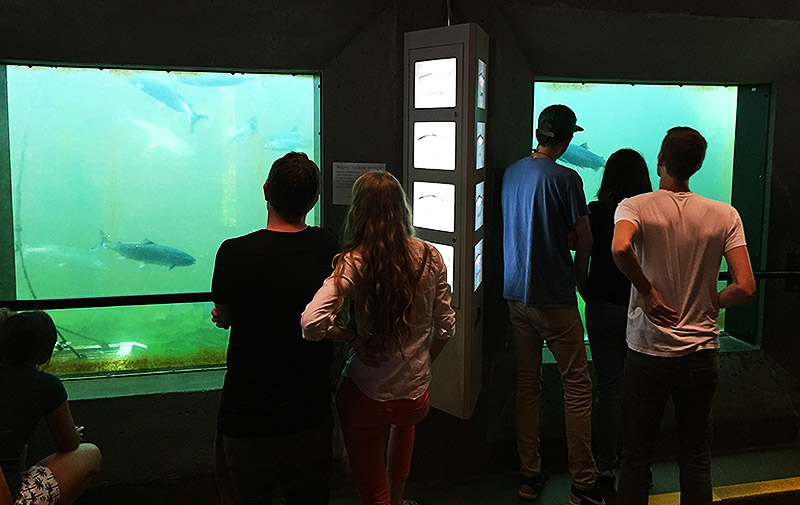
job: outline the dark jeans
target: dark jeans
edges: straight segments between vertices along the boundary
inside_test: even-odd
[[[324,422],[308,431],[257,438],[234,438],[217,433],[215,471],[222,505],[258,505],[271,504],[275,486],[279,480],[287,505],[327,505],[329,501],[329,491],[332,463],[332,415],[328,417]]]
[[[597,389],[596,406],[594,412],[597,425],[597,431],[594,437],[598,470],[603,471],[613,470],[616,463],[622,419],[623,375],[627,345],[626,340],[627,306],[589,300],[586,304],[585,312],[587,332],[595,371]]]
[[[680,357],[656,357],[628,350],[625,366],[623,418],[623,452],[618,497],[618,503],[626,505],[647,505],[649,470],[656,440],[666,403],[670,397],[674,406],[679,454],[681,505],[712,505],[712,495],[710,449],[710,424],[712,402],[718,379],[718,359],[716,350],[702,350]]]

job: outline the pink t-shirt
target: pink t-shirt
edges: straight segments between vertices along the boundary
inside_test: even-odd
[[[448,339],[455,333],[455,314],[451,306],[451,294],[444,262],[438,251],[432,246],[424,244],[428,250],[426,267],[417,286],[416,293],[412,302],[410,319],[411,335],[403,347],[403,353],[395,352],[379,367],[368,367],[354,355],[349,359],[344,372],[366,396],[379,401],[402,399],[417,399],[427,391],[430,383],[430,334],[433,327],[433,338]],[[321,340],[334,323],[335,315],[333,311],[337,298],[336,281],[332,274],[307,306],[301,317],[304,338],[308,340]],[[342,287],[344,296],[355,301],[359,322],[362,316],[360,309],[364,300],[360,271],[364,267],[359,254],[354,252],[343,257]],[[421,264],[424,251],[422,241],[412,239],[410,243],[417,265]],[[361,334],[365,339],[370,337],[366,334]]]
[[[738,213],[731,205],[709,199],[690,192],[675,192],[662,189],[623,200],[616,209],[614,223],[624,220],[633,223],[636,228],[633,245],[645,274],[659,292],[667,305],[677,311],[680,319],[675,327],[658,326],[645,316],[643,299],[636,289],[632,287],[628,313],[627,342],[631,349],[648,355],[672,357],[685,355],[698,350],[719,348],[717,319],[719,310],[718,275],[723,255],[735,248],[746,245],[742,223]]]

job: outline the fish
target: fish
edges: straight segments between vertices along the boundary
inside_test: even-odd
[[[178,75],[178,81],[183,84],[202,87],[225,87],[236,86],[245,82],[252,81],[256,78],[249,76],[238,74],[214,73],[209,74],[191,75]]]
[[[587,143],[584,143],[577,145],[570,143],[567,148],[567,149],[560,159],[574,166],[581,168],[588,168],[597,171],[605,166],[605,159],[591,151]]]
[[[149,139],[149,147],[154,148],[159,147],[167,150],[179,156],[188,156],[194,154],[194,152],[190,145],[173,133],[167,127],[156,125],[147,121],[131,118],[130,122],[139,127],[146,133]]]
[[[304,147],[310,145],[308,139],[300,132],[298,127],[294,126],[289,132],[274,134],[269,136],[269,140],[264,142],[264,148],[279,151],[298,151],[302,152]]]
[[[112,249],[121,255],[124,258],[140,262],[140,268],[147,264],[152,264],[166,266],[170,270],[177,266],[188,266],[192,265],[196,262],[195,258],[183,251],[176,248],[155,243],[148,239],[138,243],[128,242],[111,242],[108,235],[104,234],[101,229],[100,234],[100,242],[92,248],[95,250],[102,249]]]
[[[108,265],[97,257],[91,251],[84,248],[80,248],[58,245],[43,245],[39,246],[23,245],[21,249],[22,256],[33,261],[57,265],[60,268],[72,266],[83,269],[102,270],[109,270]]]
[[[190,124],[190,132],[194,132],[195,124],[199,121],[207,118],[208,116],[197,113],[192,107],[185,97],[172,85],[158,78],[144,75],[135,75],[128,80],[139,89],[157,100],[159,104],[163,104],[180,113],[188,114]]]
[[[237,129],[233,126],[229,126],[226,137],[227,137],[227,143],[229,143],[248,138],[257,131],[258,119],[257,117],[252,117],[248,122],[248,123]]]

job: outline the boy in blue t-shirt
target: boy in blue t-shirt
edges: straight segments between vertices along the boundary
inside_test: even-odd
[[[574,133],[584,129],[576,125],[575,113],[565,105],[551,105],[540,113],[536,135],[538,145],[530,156],[517,161],[507,168],[503,178],[502,191],[504,266],[504,297],[508,300],[518,356],[517,406],[516,410],[518,449],[521,461],[521,481],[518,491],[519,498],[532,500],[538,496],[548,477],[541,467],[538,432],[538,405],[542,348],[545,341],[556,359],[564,386],[566,429],[569,457],[569,470],[572,478],[571,505],[601,505],[605,501],[596,485],[595,465],[591,450],[591,415],[592,389],[583,339],[584,331],[577,307],[576,284],[582,288],[587,276],[589,255],[592,248],[592,239],[581,179],[575,171],[555,162],[566,150]],[[575,260],[570,255],[570,244],[575,248]]]

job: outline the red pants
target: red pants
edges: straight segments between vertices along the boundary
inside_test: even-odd
[[[336,397],[341,426],[354,477],[356,481],[363,505],[388,505],[390,501],[389,480],[396,482],[403,482],[408,478],[413,448],[415,425],[423,419],[429,410],[429,396],[428,392],[415,400],[406,400],[378,401],[365,396],[350,379],[345,377],[340,384]],[[385,433],[387,424],[391,426],[389,435],[388,458],[385,451]]]

